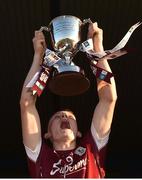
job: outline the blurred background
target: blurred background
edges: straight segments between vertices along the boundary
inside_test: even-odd
[[[22,85],[32,63],[33,53],[32,39],[34,35],[34,31],[38,29],[42,26],[47,26],[54,17],[61,15],[73,15],[78,17],[82,20],[89,17],[93,21],[97,21],[99,26],[104,32],[104,46],[105,50],[113,48],[122,38],[131,26],[139,21],[142,21],[142,0],[64,0],[1,0],[0,3],[0,82],[0,108],[0,113],[1,117],[0,124],[0,178],[24,178],[29,177],[27,166],[26,156],[22,140],[19,102]],[[142,25],[135,30],[127,44],[127,47],[134,49],[134,52],[110,61],[109,62],[115,77],[117,87],[118,97],[108,147],[106,163],[106,176],[109,178],[137,178],[142,177],[142,168],[141,164],[142,160],[142,102],[142,34]],[[73,61],[84,68],[87,77],[91,83],[89,90],[80,95],[72,97],[60,97],[55,95],[46,88],[43,94],[38,100],[37,105],[41,118],[43,133],[46,131],[48,120],[55,111],[61,108],[69,108],[76,114],[81,132],[86,132],[90,125],[93,111],[97,103],[98,99],[96,91],[96,81],[92,73],[88,64],[88,60],[84,54],[78,52]],[[50,34],[46,33],[46,38],[49,49],[51,46]],[[85,29],[84,38],[87,33]]]

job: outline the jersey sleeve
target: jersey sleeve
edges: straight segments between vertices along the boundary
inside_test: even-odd
[[[105,137],[101,138],[99,136],[92,122],[91,127],[91,133],[94,140],[96,144],[99,151],[105,146],[106,146],[107,142],[108,143],[110,131],[107,133]]]
[[[39,156],[41,148],[42,142],[42,140],[40,140],[40,141],[37,145],[35,149],[36,150],[31,150],[31,149],[24,145],[25,146],[25,150],[27,155],[29,159],[35,162],[36,162]]]

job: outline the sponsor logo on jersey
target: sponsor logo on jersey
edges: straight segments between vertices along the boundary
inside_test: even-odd
[[[82,156],[86,151],[86,148],[82,147],[78,147],[75,151],[75,154],[80,155],[78,156]]]
[[[66,175],[68,175],[74,173],[84,168],[86,168],[86,165],[87,165],[87,157],[84,158],[79,160],[77,163],[73,164],[74,161],[73,161],[73,157],[72,156],[68,156],[66,158],[65,161],[63,161],[62,159],[59,159],[58,162],[56,162],[53,164],[52,170],[50,171],[50,175],[52,175],[52,176],[55,175],[57,173],[64,175],[64,177],[66,177]],[[62,162],[64,162],[64,166]],[[84,153],[84,151],[81,152]],[[66,161],[66,163],[65,162]],[[84,148],[85,149],[85,148]]]

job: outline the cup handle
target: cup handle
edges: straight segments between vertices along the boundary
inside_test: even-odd
[[[38,30],[42,32],[43,30],[49,32],[50,32],[50,28],[49,28],[45,26],[40,26],[42,27]]]
[[[87,24],[87,23],[91,24],[92,22],[92,21],[89,17],[88,19],[84,19],[83,21],[83,25]]]

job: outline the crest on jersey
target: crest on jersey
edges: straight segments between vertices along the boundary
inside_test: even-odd
[[[86,151],[86,148],[82,147],[78,147],[75,151],[75,154],[80,155],[78,156],[82,156]]]

